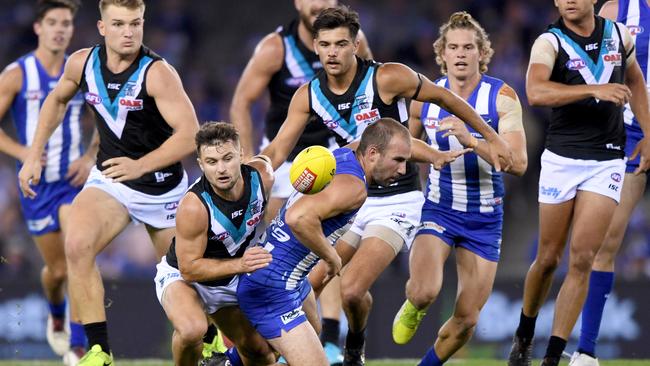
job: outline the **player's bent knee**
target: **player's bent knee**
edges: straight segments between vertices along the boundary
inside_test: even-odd
[[[595,255],[590,252],[583,252],[579,253],[572,253],[570,261],[570,269],[577,272],[584,273],[589,273],[591,270]]]
[[[542,272],[542,273],[546,275],[551,274],[556,270],[559,265],[561,260],[560,256],[552,255],[543,255],[535,260],[535,264]]]
[[[71,264],[76,264],[91,261],[93,264],[96,254],[94,248],[94,244],[92,243],[81,235],[70,234],[66,237],[65,244],[65,254],[67,262]]]
[[[240,354],[251,361],[252,364],[258,365],[274,364],[275,358],[271,348],[265,340],[258,336],[250,336],[250,335],[242,338],[237,344],[237,349]]]
[[[59,264],[51,266],[45,266],[44,269],[48,274],[51,279],[57,282],[62,282],[66,280],[67,276],[67,268],[65,264],[65,262],[61,263],[63,264]]]
[[[427,288],[420,286],[413,286],[409,289],[407,289],[407,295],[412,304],[417,308],[421,309],[428,306],[435,301],[439,293],[439,289]]]
[[[202,321],[186,319],[174,325],[178,337],[182,344],[187,345],[194,345],[202,342],[203,337],[207,331],[207,321]]]

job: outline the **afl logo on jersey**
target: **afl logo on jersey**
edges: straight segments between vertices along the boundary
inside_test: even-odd
[[[622,178],[621,174],[617,173],[612,173],[611,175],[611,179],[616,182],[618,183],[619,182],[623,179]]]
[[[120,98],[119,101],[120,106],[124,106],[127,110],[132,111],[142,110],[143,108],[143,101],[140,99]]]
[[[285,81],[286,85],[290,86],[291,87],[299,87],[309,81],[312,78],[306,77],[290,77],[292,78],[287,78]]]
[[[435,129],[439,126],[440,122],[438,118],[432,117],[428,117],[424,119],[423,123],[426,129]]]
[[[567,61],[566,66],[569,70],[573,70],[575,71],[580,70],[587,66],[583,59],[578,58],[576,59],[571,59]]]
[[[25,93],[25,99],[28,100],[39,100],[43,98],[43,92],[39,89],[35,89],[37,90],[27,90]]]
[[[632,36],[635,36],[644,32],[644,28],[642,26],[636,25],[628,25],[627,27],[629,31]]]
[[[329,129],[335,129],[339,127],[339,123],[335,120],[324,120],[323,122],[327,127]]]
[[[93,105],[97,105],[102,103],[102,98],[98,95],[94,93],[88,92],[86,93],[85,94],[85,99],[89,104]]]

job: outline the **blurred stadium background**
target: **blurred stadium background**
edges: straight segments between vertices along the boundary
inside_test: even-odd
[[[362,26],[377,61],[401,61],[433,79],[439,75],[431,46],[441,25],[453,11],[466,10],[479,20],[490,35],[495,54],[488,73],[503,79],[517,90],[524,107],[524,120],[528,141],[529,169],[523,178],[506,177],[507,189],[504,241],[494,293],[482,313],[474,340],[457,355],[463,358],[505,358],[519,316],[523,279],[535,251],[537,231],[537,183],[547,112],[527,106],[524,87],[529,50],[535,37],[558,16],[551,0],[349,0],[344,2],[360,13]],[[279,25],[288,23],[296,14],[292,0],[270,0],[218,1],[148,0],[146,13],[145,43],[177,68],[201,121],[228,120],[229,105],[235,85],[257,42]],[[0,360],[54,358],[45,340],[46,303],[41,293],[38,278],[41,261],[23,223],[18,201],[15,162],[5,156],[0,157]],[[98,263],[105,280],[110,336],[117,358],[169,358],[171,329],[156,299],[152,281],[155,271],[154,251],[142,227],[133,226],[117,238],[100,257]],[[650,275],[650,196],[646,196],[633,216],[617,266],[619,273],[614,294],[606,306],[598,353],[601,358],[649,358],[650,315],[643,310],[650,301],[648,282]],[[391,341],[390,326],[395,312],[403,300],[403,287],[408,275],[408,255],[402,252],[373,289],[375,304],[368,328],[367,358],[416,358],[426,351],[438,326],[450,314],[455,297],[455,267],[452,260],[446,269],[446,280],[440,299],[430,310],[415,339],[408,346],[397,346]],[[3,67],[37,46],[32,26],[34,16],[32,0],[0,0],[0,63]],[[98,43],[100,38],[95,26],[98,15],[96,1],[83,0],[70,51]],[[550,332],[553,302],[549,301],[542,310],[538,324],[536,357],[542,356]],[[255,120],[261,123],[267,102],[260,102],[255,108]],[[199,175],[193,159],[187,159],[185,166],[192,178]],[[13,134],[12,122],[8,114],[0,125],[8,133]],[[567,349],[574,350],[577,338],[572,338]]]

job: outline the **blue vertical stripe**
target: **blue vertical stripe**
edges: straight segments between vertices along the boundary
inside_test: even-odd
[[[440,206],[443,208],[452,208],[453,199],[452,178],[450,165],[448,164],[440,170]],[[436,132],[436,141],[441,151],[450,151],[449,139],[446,137],[442,137],[443,133],[441,132]],[[450,115],[446,110],[442,109],[441,108],[438,119],[440,120]]]
[[[26,103],[25,94],[27,89],[25,60],[28,55],[21,58],[17,61],[22,72],[23,76],[23,80],[21,88],[19,92],[14,99],[11,109],[14,125],[20,144],[26,145],[27,141],[26,130]]]
[[[72,109],[73,108],[69,107],[66,113],[64,118],[64,122],[62,125],[62,146],[60,162],[60,167],[59,171],[62,179],[66,176],[70,162],[69,160],[71,145],[71,127],[70,118],[72,113]]]
[[[467,194],[467,212],[480,212],[480,181],[478,161],[478,155],[474,153],[464,155],[464,163]],[[466,102],[475,108],[477,104],[478,92],[481,87],[483,80],[481,80]],[[467,126],[468,130],[475,132],[474,128]]]
[[[619,0],[618,3],[618,10],[617,21],[620,22],[625,23],[628,11],[629,6],[629,2],[630,0]],[[647,0],[631,0],[633,1],[645,2]]]

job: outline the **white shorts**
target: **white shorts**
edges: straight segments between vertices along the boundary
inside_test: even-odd
[[[407,249],[410,249],[412,243],[420,223],[422,207],[425,200],[423,193],[420,191],[412,191],[405,193],[397,194],[392,196],[376,197],[368,197],[363,205],[358,212],[352,225],[350,231],[362,237],[366,227],[375,225],[386,227],[398,234],[403,239]]]
[[[611,198],[619,203],[625,172],[625,159],[617,159],[604,161],[573,159],[560,156],[546,149],[541,156],[541,169],[539,181],[539,192],[538,199],[539,203],[558,204],[574,199],[578,190],[589,191]]]
[[[177,186],[167,193],[160,195],[150,195],[132,189],[121,183],[112,182],[110,178],[104,177],[95,165],[91,171],[83,189],[91,187],[97,188],[109,194],[124,206],[125,206],[134,222],[139,223],[144,223],[154,228],[160,229],[174,227],[175,223],[176,210],[179,202],[188,188],[188,179],[187,174],[183,171],[183,178]]]
[[[226,286],[206,286],[193,282],[185,282],[194,287],[198,293],[205,311],[208,314],[213,314],[220,309],[225,307],[238,305],[236,294],[239,276],[235,276],[231,282]],[[161,261],[156,266],[157,272],[154,280],[156,288],[156,294],[161,306],[165,291],[170,284],[183,279],[179,270],[169,265],[166,260],[166,257],[162,257]]]
[[[294,189],[290,182],[289,172],[292,162],[290,161],[286,161],[274,171],[274,183],[271,192],[271,198],[286,199],[294,192]],[[260,151],[264,149],[270,143],[267,137],[264,137],[260,147]],[[331,137],[329,149],[332,150],[338,148],[334,138]]]

